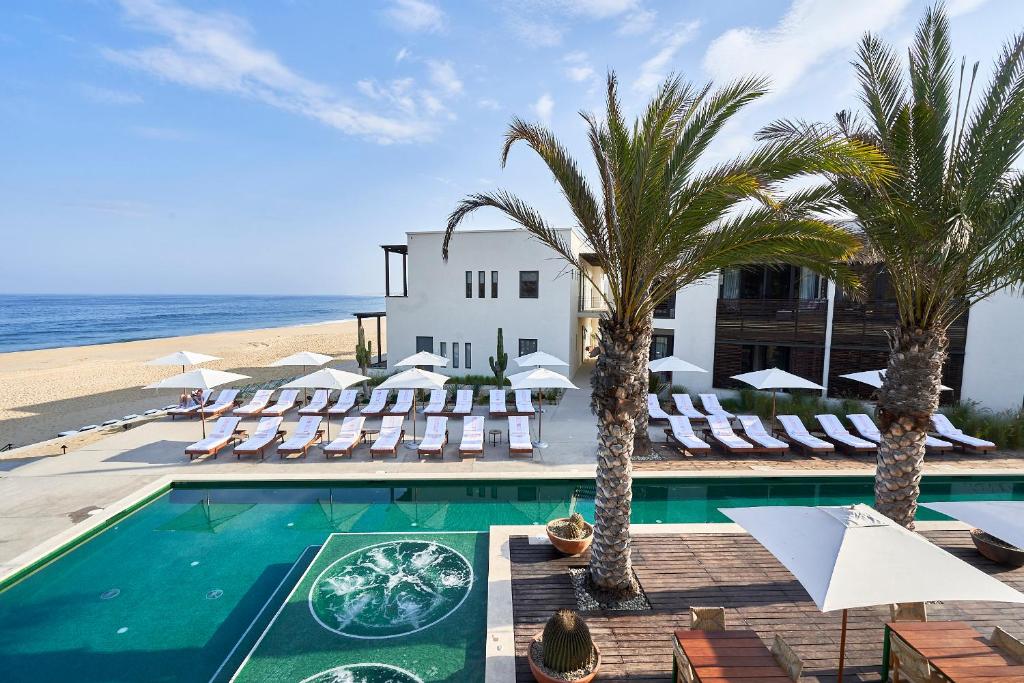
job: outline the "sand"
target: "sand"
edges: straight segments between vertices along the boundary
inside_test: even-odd
[[[172,390],[144,390],[142,386],[180,372],[180,367],[144,365],[146,361],[180,350],[186,350],[222,357],[199,367],[237,372],[251,377],[253,382],[300,375],[302,367],[269,368],[269,363],[299,351],[310,351],[334,356],[338,359],[327,366],[353,370],[357,327],[354,321],[313,325],[206,334],[109,344],[7,353],[0,354],[0,448],[10,443],[17,447],[55,438],[60,431],[71,430],[177,402],[179,392]],[[81,437],[61,440],[70,450],[93,437],[87,433]],[[375,324],[365,325],[367,339],[372,341],[376,358],[377,342]],[[382,321],[382,336],[387,333]]]

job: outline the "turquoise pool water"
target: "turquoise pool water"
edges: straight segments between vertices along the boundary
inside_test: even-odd
[[[587,519],[592,519],[593,482],[553,481],[465,481],[455,482],[354,483],[345,485],[177,487],[0,593],[0,679],[7,681],[220,681],[229,679],[331,533],[486,531],[490,525],[541,523],[567,512],[572,499]],[[873,485],[869,478],[750,478],[734,479],[636,480],[632,521],[639,523],[721,522],[719,507],[780,504],[813,505],[871,502]],[[922,500],[1024,499],[1024,479],[977,477],[926,477]],[[922,514],[921,519],[939,519],[936,513]]]

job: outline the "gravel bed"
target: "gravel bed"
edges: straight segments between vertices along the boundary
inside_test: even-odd
[[[626,600],[616,601],[603,601],[593,593],[588,581],[586,568],[575,568],[569,570],[570,578],[574,591],[578,612],[609,611],[648,611],[652,608],[634,572],[634,576],[638,589],[638,594],[634,597]]]
[[[591,660],[587,666],[570,672],[557,672],[547,668],[543,663],[543,652],[542,641],[533,641],[530,646],[529,651],[529,655],[535,665],[547,675],[559,680],[571,681],[578,680],[591,673],[596,665],[597,661],[596,653],[592,653]]]

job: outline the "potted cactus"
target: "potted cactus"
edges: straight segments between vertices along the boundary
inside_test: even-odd
[[[581,616],[572,610],[564,609],[558,611],[548,620],[543,631],[535,636],[529,647],[528,657],[529,665],[537,683],[589,683],[597,676],[601,661],[600,650],[593,642],[588,628]]]
[[[553,546],[565,555],[579,555],[588,549],[593,538],[593,527],[578,513],[574,512],[570,517],[552,520],[546,526],[547,535]]]

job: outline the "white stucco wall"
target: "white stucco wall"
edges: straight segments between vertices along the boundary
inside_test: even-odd
[[[715,324],[719,283],[719,275],[715,274],[700,282],[689,286],[677,292],[675,316],[674,320],[654,319],[655,329],[670,329],[674,330],[673,355],[705,369],[707,373],[673,373],[673,383],[682,385],[692,392],[710,390],[712,385],[715,339]]]
[[[451,375],[491,374],[487,359],[495,353],[497,329],[503,327],[505,350],[509,357],[508,374],[520,370],[514,363],[520,337],[538,339],[538,348],[571,363],[574,357],[576,286],[570,272],[549,248],[534,240],[521,230],[458,231],[452,240],[449,261],[444,263],[441,256],[442,232],[408,232],[408,297],[388,297],[386,301],[388,356],[392,363],[416,352],[416,336],[433,336],[435,353],[439,353],[439,342],[447,342],[447,357],[452,358],[452,343],[460,344],[460,363],[458,368],[434,369]],[[519,274],[521,270],[539,270],[539,298],[519,299]],[[477,272],[486,270],[486,298],[477,298]],[[490,298],[490,274],[493,269],[499,272],[499,297]],[[465,273],[468,269],[473,272],[473,298],[465,298]],[[393,256],[392,287],[400,286],[400,259]],[[472,347],[472,368],[465,369],[464,345],[467,341]],[[566,229],[566,239],[574,239]]]
[[[1024,361],[1020,350],[1024,339],[1024,299],[1020,295],[1003,290],[972,307],[969,315],[963,377],[962,396],[964,400],[974,400],[993,410],[1019,409],[1024,401]]]

